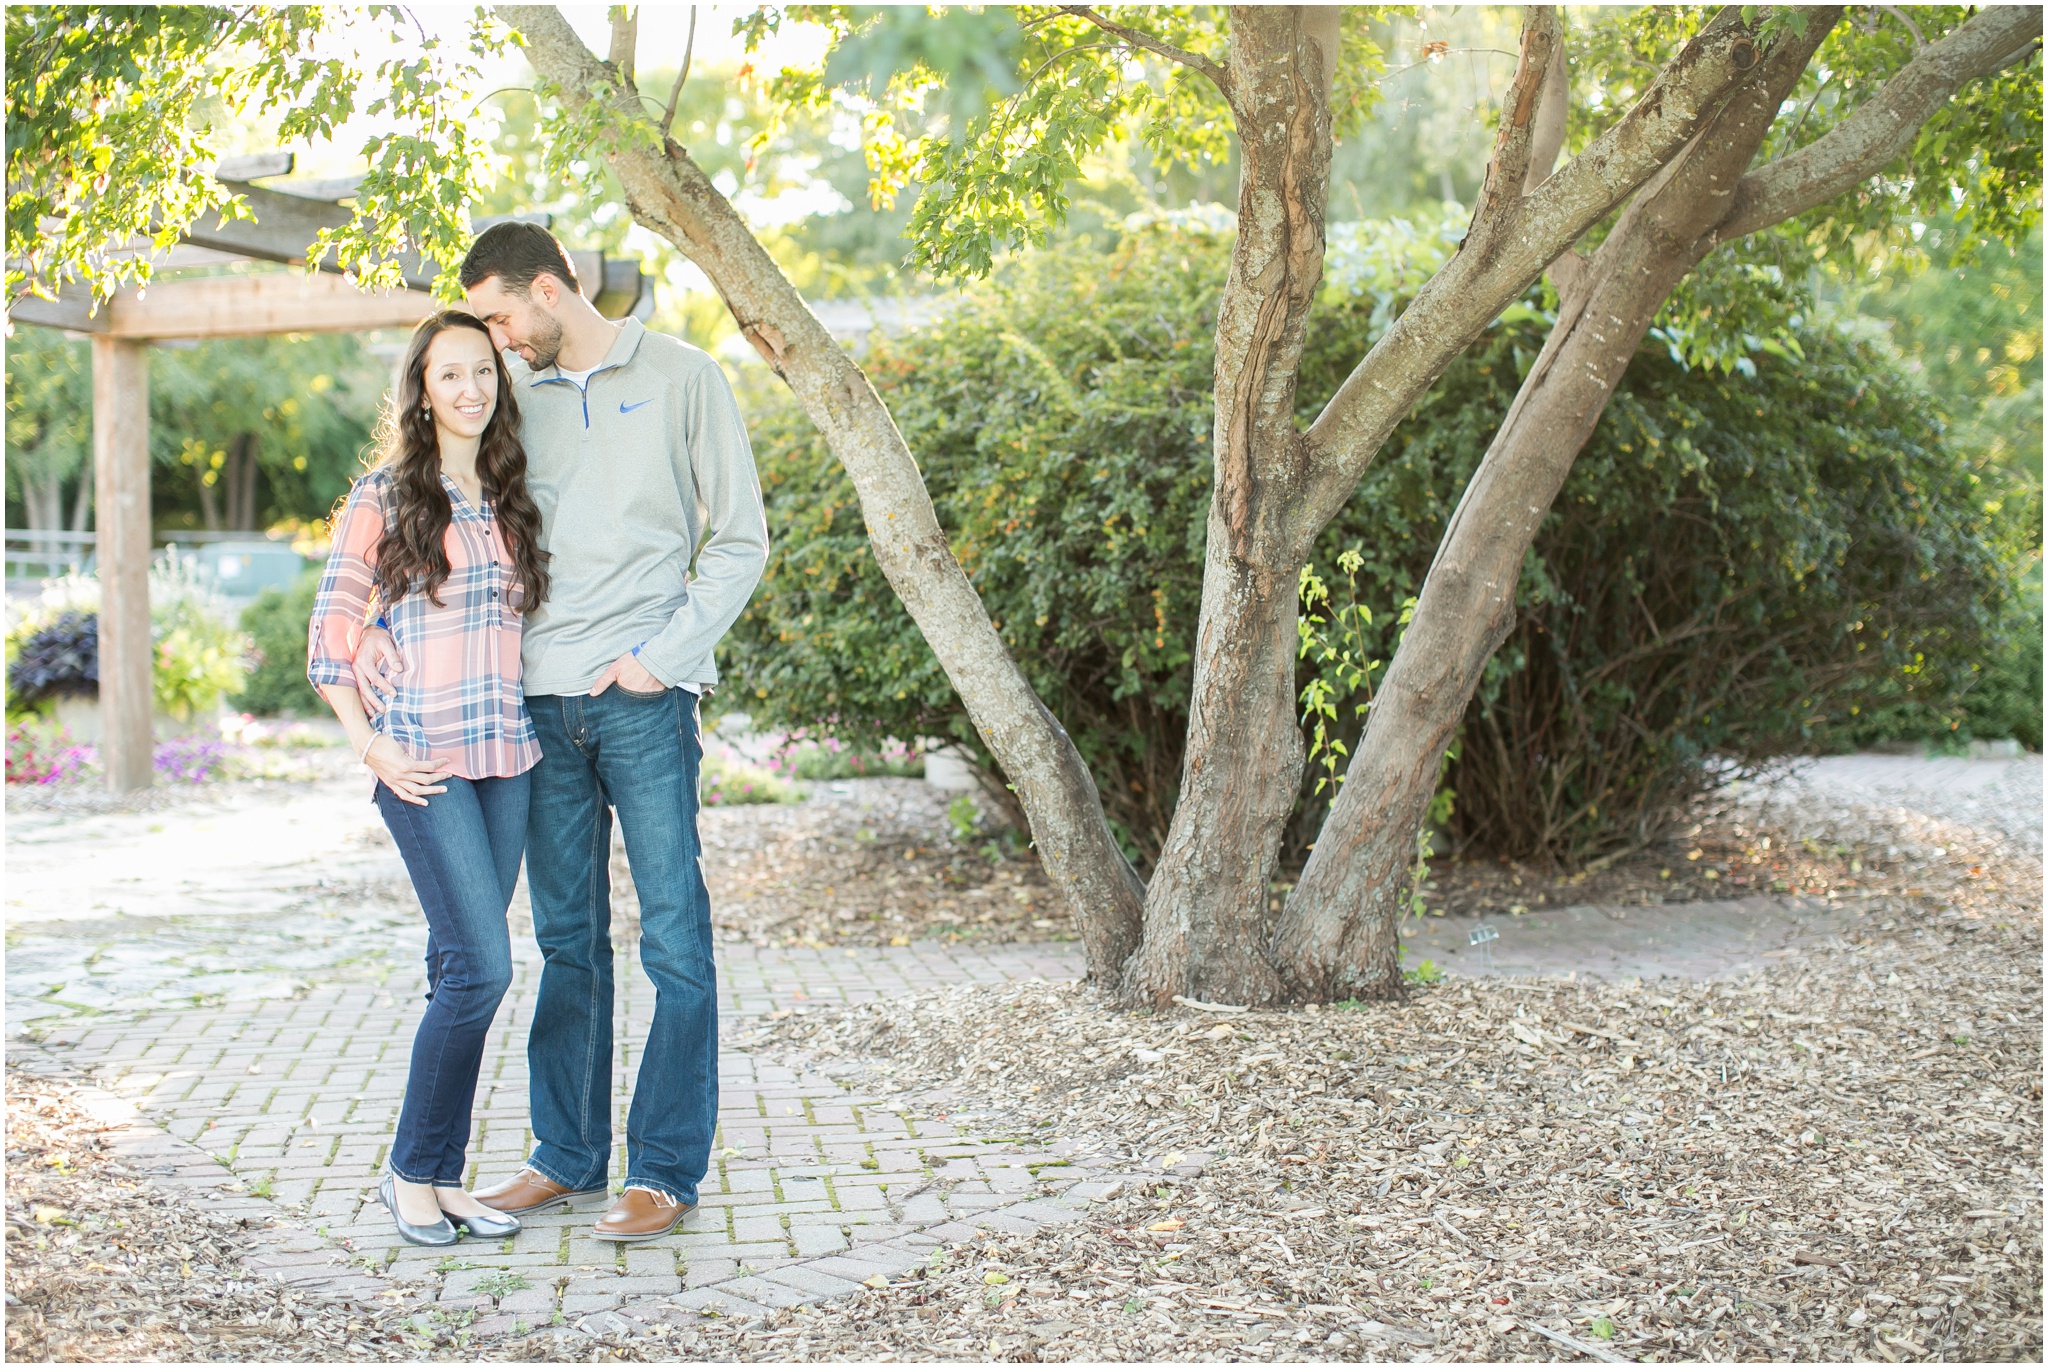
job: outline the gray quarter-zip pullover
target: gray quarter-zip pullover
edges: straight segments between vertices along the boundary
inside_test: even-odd
[[[639,660],[666,686],[716,684],[713,647],[742,612],[765,567],[767,540],[764,508],[747,433],[725,375],[710,354],[629,319],[584,388],[559,375],[557,366],[532,372],[512,353],[505,356],[508,381],[517,386],[531,491],[540,510],[552,584],[547,601],[524,625],[522,656],[525,692],[530,695],[584,693],[611,662],[640,646]]]

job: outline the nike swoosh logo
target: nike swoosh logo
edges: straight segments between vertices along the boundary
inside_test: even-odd
[[[647,400],[629,405],[622,401],[619,408],[621,414],[629,413],[654,401]]]

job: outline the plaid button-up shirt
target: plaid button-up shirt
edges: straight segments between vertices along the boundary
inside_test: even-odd
[[[418,760],[450,759],[453,774],[470,780],[517,775],[535,765],[541,756],[521,687],[522,588],[514,579],[513,562],[491,503],[474,506],[445,474],[441,477],[453,509],[444,544],[451,572],[439,589],[440,607],[424,593],[407,592],[394,599],[380,592],[375,553],[393,513],[392,474],[379,468],[357,480],[340,515],[309,626],[308,679],[315,685],[357,686],[353,663],[373,598],[377,599],[404,664],[388,707],[372,724]]]

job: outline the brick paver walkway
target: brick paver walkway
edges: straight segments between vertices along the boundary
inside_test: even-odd
[[[700,1207],[672,1237],[621,1247],[589,1239],[588,1225],[604,1203],[532,1217],[514,1239],[430,1251],[402,1244],[374,1193],[402,1095],[409,1045],[423,1003],[370,983],[343,983],[285,1001],[73,1018],[43,1028],[43,1049],[91,1070],[100,1085],[227,1167],[255,1194],[303,1209],[337,1250],[394,1272],[443,1271],[440,1311],[475,1315],[474,1334],[562,1323],[621,1307],[741,1313],[847,1292],[868,1278],[897,1274],[923,1260],[922,1251],[989,1221],[1006,1228],[1066,1217],[1090,1195],[1088,1167],[1045,1147],[972,1134],[942,1118],[863,1098],[824,1073],[797,1074],[734,1048],[722,1052],[720,1127]],[[972,949],[927,945],[899,949],[780,950],[722,947],[721,982],[727,1036],[753,1031],[762,1012],[807,1003],[868,1001],[961,981],[1076,976],[1080,960],[1071,944]],[[479,1097],[470,1178],[481,1184],[513,1173],[529,1146],[524,1045],[540,963],[532,945],[521,947],[514,985],[493,1029]],[[623,1119],[653,989],[623,955],[614,1086],[619,1108],[615,1176],[623,1170]]]

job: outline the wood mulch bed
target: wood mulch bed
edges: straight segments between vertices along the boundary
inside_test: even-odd
[[[1889,892],[1866,889],[1857,931],[1736,982],[1654,984],[1456,979],[1359,1010],[1123,1015],[1085,987],[991,984],[783,1020],[774,1037],[794,1062],[868,1061],[848,1084],[900,1088],[929,1108],[996,1119],[1022,1135],[1111,1152],[1148,1176],[1074,1225],[956,1245],[937,1271],[821,1315],[784,1315],[772,1343],[717,1341],[744,1357],[866,1357],[1243,1358],[2038,1359],[2042,1348],[2040,865],[1962,829],[1927,820],[1809,803],[1735,815],[1779,847],[1838,846],[1888,880]]]
[[[131,1171],[103,1150],[103,1126],[80,1107],[70,1084],[9,1069],[7,1076],[6,1349],[12,1361],[324,1359],[345,1343],[354,1357],[411,1359],[423,1345],[390,1312],[308,1299],[240,1266],[248,1234],[240,1219],[197,1209]]]
[[[1013,838],[978,832],[962,840],[954,834],[946,809],[952,796],[915,779],[862,779],[806,784],[811,797],[799,804],[706,808],[699,815],[714,925],[722,938],[762,946],[902,946],[918,940],[983,944],[1073,939],[1071,923],[1059,910],[1034,857]],[[612,859],[615,917],[636,926],[637,907],[622,841],[615,839]]]

